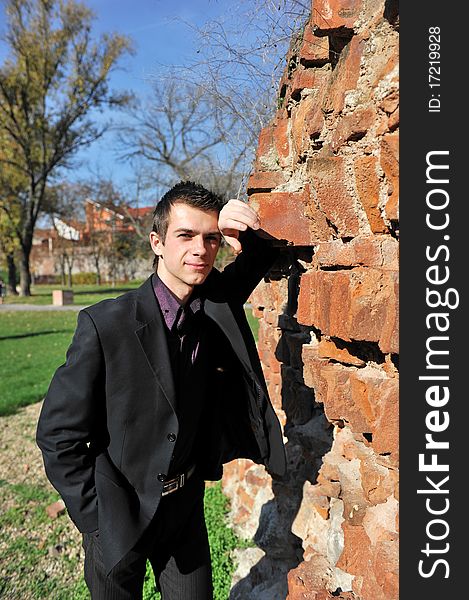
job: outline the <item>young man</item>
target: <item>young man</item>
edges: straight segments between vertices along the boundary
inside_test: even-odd
[[[133,600],[141,598],[146,559],[150,559],[163,600],[208,600],[212,598],[210,556],[203,511],[204,480],[221,479],[223,463],[244,456],[264,465],[272,474],[281,475],[285,472],[285,457],[280,426],[271,406],[252,334],[242,305],[276,258],[278,251],[258,235],[260,223],[256,212],[241,201],[231,200],[222,208],[219,198],[195,183],[182,182],[167,192],[156,206],[150,244],[155,255],[156,271],[140,288],[112,300],[103,301],[80,312],[77,327],[65,364],[56,371],[43,405],[36,435],[49,479],[61,495],[74,522],[83,535],[85,554],[85,579],[94,600]],[[220,273],[213,266],[222,235],[239,256]]]

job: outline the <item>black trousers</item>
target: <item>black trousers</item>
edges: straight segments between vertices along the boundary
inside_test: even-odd
[[[90,591],[92,600],[141,600],[147,558],[151,563],[155,576],[156,588],[161,592],[162,600],[213,600],[210,553],[203,509],[204,482],[195,473],[181,489],[162,498],[154,519],[138,543],[112,570],[107,577],[104,569],[99,535],[83,534],[83,545],[85,552],[85,581]]]

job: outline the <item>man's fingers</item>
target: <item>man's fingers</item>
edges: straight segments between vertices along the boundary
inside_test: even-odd
[[[231,226],[240,229],[238,225],[232,223],[234,222],[243,224],[254,229],[258,229],[260,225],[258,214],[250,207],[241,201],[235,200],[230,200],[223,208],[220,214],[220,224],[224,227],[229,227]],[[226,223],[230,223],[230,225],[226,225]]]
[[[241,252],[242,248],[241,244],[237,238],[232,236],[225,235],[224,237],[225,241],[229,244],[235,253],[235,254],[239,254]]]
[[[247,229],[248,225],[244,222],[238,219],[232,218],[226,218],[223,222],[223,227],[225,230],[228,229],[232,229],[244,231]]]

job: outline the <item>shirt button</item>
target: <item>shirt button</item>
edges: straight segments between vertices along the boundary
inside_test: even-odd
[[[171,432],[167,435],[167,439],[171,442],[175,442],[177,437],[176,434]]]
[[[157,476],[158,481],[163,482],[166,480],[166,475],[161,473],[160,472]]]

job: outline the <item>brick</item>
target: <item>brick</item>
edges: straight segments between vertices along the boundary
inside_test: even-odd
[[[251,205],[258,210],[263,230],[278,239],[287,240],[296,245],[311,245],[315,239],[331,239],[333,233],[327,222],[325,217],[310,200],[309,188],[307,186],[303,192],[278,192],[253,194],[250,198]]]
[[[399,108],[391,114],[388,119],[387,124],[389,130],[392,131],[398,127],[399,125]]]
[[[55,519],[57,518],[66,512],[66,508],[64,503],[61,499],[51,504],[46,507],[46,512],[50,519]]]
[[[392,551],[384,551],[384,544],[380,542],[376,548],[372,546],[362,527],[357,527],[345,523],[341,526],[344,532],[345,548],[336,566],[355,576],[352,586],[353,591],[357,594],[359,598],[378,600],[396,600],[398,596],[397,589],[398,583],[396,559],[397,547]],[[392,542],[386,542],[390,546],[397,546]],[[385,559],[390,561],[386,568]]]
[[[327,358],[339,362],[360,367],[365,365],[365,362],[357,357],[350,354],[346,348],[340,348],[331,340],[323,338],[318,345],[318,354],[320,358]]]
[[[326,35],[320,37],[315,35],[311,26],[308,24],[305,28],[302,45],[299,54],[300,62],[305,62],[309,64],[309,66],[316,65],[322,65],[329,61],[329,39]]]
[[[386,384],[381,391],[381,398],[379,395],[379,390],[376,389],[377,401],[381,402],[379,413],[376,419],[372,430],[373,436],[373,448],[377,454],[390,454],[391,465],[397,466],[399,461],[399,411],[398,388],[398,378],[389,378]]]
[[[304,203],[300,194],[275,192],[273,193],[259,193],[253,194],[250,198],[250,203],[258,212],[263,230],[278,239],[284,239],[298,245],[310,245],[310,236],[309,223],[304,213]]]
[[[389,115],[393,113],[397,109],[399,105],[399,91],[396,89],[391,89],[383,99],[378,103],[378,107],[385,111]]]
[[[250,175],[247,186],[247,193],[250,194],[255,191],[262,191],[271,190],[285,182],[286,177],[283,171],[256,171]]]
[[[383,353],[399,353],[399,276],[398,272],[390,272],[387,280],[388,292],[388,308],[381,332],[379,343],[380,348]]]
[[[325,31],[342,28],[353,28],[357,20],[363,5],[363,0],[316,0],[313,4],[312,20],[313,28]]]
[[[339,237],[352,237],[360,234],[360,222],[357,214],[356,203],[345,183],[346,175],[343,157],[325,157],[323,158],[312,158],[307,160],[307,172],[317,196],[317,203],[327,218],[336,228]]]
[[[300,92],[304,89],[317,89],[318,84],[322,82],[322,79],[317,80],[317,70],[313,68],[306,68],[299,66],[295,71],[292,78],[290,85],[290,93],[292,96],[297,98]]]
[[[381,541],[377,546],[373,563],[373,569],[377,582],[380,586],[384,594],[387,599],[399,598],[399,548],[397,542],[387,541]]]
[[[328,113],[332,112],[339,113],[343,110],[345,101],[345,96],[347,92],[356,88],[360,73],[360,65],[366,42],[365,38],[361,36],[354,36],[342,51],[338,62],[331,76],[329,88],[324,96],[323,109]]]
[[[377,342],[384,353],[398,352],[397,340],[398,310],[397,273],[373,268],[360,267],[346,271],[314,271],[302,275],[298,304],[297,318],[299,323],[317,327],[325,335],[341,338],[345,341],[358,340]]]
[[[308,561],[301,562],[295,569],[291,569],[288,573],[288,594],[285,600],[302,600],[306,599],[315,600],[326,600],[331,596],[325,589],[327,582],[327,578],[326,574],[329,568],[329,564],[325,557],[315,553]]]
[[[266,170],[278,168],[278,158],[274,141],[274,126],[271,124],[262,129],[259,135],[256,156],[256,169],[262,170],[262,169]]]
[[[361,526],[354,526],[345,522],[341,525],[344,533],[344,550],[336,566],[350,574],[356,575],[360,575],[367,572],[370,568],[372,563],[372,557],[370,541],[363,527]]]
[[[310,148],[311,140],[317,138],[320,134],[323,128],[325,122],[324,115],[322,108],[323,97],[326,91],[328,82],[330,77],[330,72],[325,70],[316,70],[315,83],[317,87],[296,106],[292,109],[291,122],[291,131],[293,147],[297,157],[303,154]]]
[[[323,403],[326,416],[329,422],[346,421],[354,433],[372,433],[372,449],[379,454],[387,453],[391,455],[392,464],[396,464],[398,459],[398,415],[399,411],[398,400],[398,378],[387,377],[382,370],[369,366],[359,369],[336,363],[329,363],[315,353],[313,349],[303,346],[304,381],[315,390],[316,401]]]
[[[384,79],[389,80],[397,87],[398,85],[399,45],[399,35],[391,35],[381,39],[379,43],[380,46],[375,57],[376,61],[374,62],[373,67],[370,72],[370,85],[371,89],[374,89],[378,83]]]
[[[374,454],[366,457],[362,460],[360,465],[361,483],[366,498],[374,505],[385,502],[388,497],[393,496],[397,496],[398,492],[398,485],[399,477],[397,471],[385,468],[377,463]]]
[[[376,112],[374,107],[360,107],[351,113],[341,117],[336,126],[332,135],[331,146],[334,152],[347,142],[364,136],[373,125],[376,119]]]
[[[395,132],[383,136],[381,143],[381,165],[385,174],[388,184],[388,193],[389,197],[385,209],[387,217],[392,220],[398,220],[399,181],[399,133]]]
[[[293,108],[291,120],[292,124],[291,128],[292,144],[295,155],[295,161],[309,148],[309,137],[306,131],[306,120],[309,110],[315,105],[315,98],[311,95],[303,99],[299,104],[299,105]]]
[[[384,235],[382,236],[374,235],[376,236],[362,236],[354,238],[349,242],[345,243],[341,240],[334,240],[330,242],[321,242],[316,249],[313,260],[313,264],[319,267],[341,267],[363,266],[381,268],[387,270],[393,270],[397,271],[399,267],[398,256],[399,245],[396,239]]]
[[[327,390],[323,400],[325,412],[329,421],[343,419],[347,421],[354,432],[366,433],[372,431],[377,408],[371,400],[371,391],[364,381],[358,378],[352,370],[337,364],[332,364],[322,370],[321,375],[325,382]]]
[[[282,167],[288,166],[290,153],[290,144],[288,132],[289,128],[289,118],[278,118],[275,120],[274,137],[274,142],[279,160],[279,165]]]
[[[373,233],[385,233],[387,229],[380,212],[379,205],[380,183],[377,172],[377,159],[373,156],[358,156],[354,161],[355,184],[359,198],[367,216],[370,227]]]

